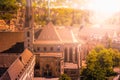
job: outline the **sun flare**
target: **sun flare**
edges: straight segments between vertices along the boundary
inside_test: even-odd
[[[104,20],[109,18],[111,16],[120,11],[120,0],[88,0],[88,1],[85,7],[86,7],[86,9],[93,11],[94,14],[95,15],[90,18],[96,22],[99,22],[100,23],[104,21]]]
[[[120,9],[120,0],[91,0],[88,4],[88,9],[93,10],[93,11],[107,14],[112,14],[119,11]]]

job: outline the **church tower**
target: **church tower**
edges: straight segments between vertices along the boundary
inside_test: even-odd
[[[24,32],[24,46],[25,50],[26,48],[32,51],[33,51],[33,47],[34,35],[34,27],[33,22],[34,24],[33,19],[33,14],[32,5],[32,1],[30,0],[26,0],[26,5],[25,18]]]

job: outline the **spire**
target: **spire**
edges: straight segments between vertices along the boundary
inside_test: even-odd
[[[33,17],[32,14],[33,16],[32,5],[32,1],[30,0],[26,0],[26,6],[25,19],[25,27],[32,27],[33,23]]]

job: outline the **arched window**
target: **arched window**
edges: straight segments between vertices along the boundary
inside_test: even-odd
[[[75,49],[75,60],[77,63],[78,58],[77,55],[78,57],[77,53],[78,55],[77,46]]]
[[[65,48],[64,53],[64,61],[67,61],[67,55],[68,53],[67,48]]]
[[[69,50],[69,58],[70,62],[72,62],[72,58],[73,50],[71,47]]]

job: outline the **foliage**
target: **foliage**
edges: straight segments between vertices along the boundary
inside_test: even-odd
[[[50,11],[50,20],[56,25],[73,26],[72,25],[76,24],[80,25],[82,23],[83,15],[84,17],[85,23],[89,23],[87,24],[91,23],[89,21],[89,15],[88,11],[78,10],[73,9],[69,8],[52,8]],[[36,16],[35,20],[37,23],[38,24],[43,23],[41,22],[47,23],[48,13],[47,11],[49,11],[45,8],[41,8],[37,10],[39,11],[39,13],[37,12],[35,13],[37,17]]]
[[[0,12],[1,16],[0,14],[0,19],[8,20],[12,19],[15,15],[12,14],[15,14],[17,12],[18,6],[16,0],[0,0]]]
[[[71,80],[71,79],[68,75],[64,74],[62,74],[59,79],[60,80]]]
[[[113,67],[118,66],[120,66],[120,55],[119,51],[111,49],[112,48],[108,49],[107,49],[101,46],[99,46],[97,47],[91,51],[90,52],[87,57],[86,62],[87,66],[84,70],[83,68],[82,75],[85,76],[85,80],[105,80],[107,76],[108,77],[111,76],[115,74],[113,71]]]

